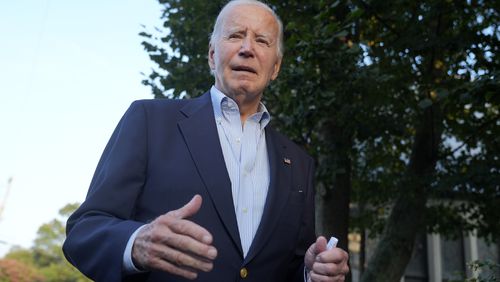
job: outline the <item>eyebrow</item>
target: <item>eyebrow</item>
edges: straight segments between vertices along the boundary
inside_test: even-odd
[[[227,30],[223,31],[223,35],[228,35],[236,33],[242,34],[247,32],[247,29],[243,27],[240,27],[237,26],[233,27],[229,27]],[[257,38],[263,38],[269,41],[270,43],[271,44],[275,42],[277,42],[276,41],[270,33],[265,32],[263,33],[256,33],[255,36]]]
[[[230,27],[224,30],[223,31],[224,34],[241,33],[245,32],[245,29],[243,27],[233,26],[231,27]]]

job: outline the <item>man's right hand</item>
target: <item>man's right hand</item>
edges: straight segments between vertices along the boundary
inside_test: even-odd
[[[158,270],[181,276],[190,279],[195,279],[200,271],[209,272],[213,267],[213,261],[217,255],[217,249],[212,245],[213,237],[206,229],[195,223],[185,219],[197,213],[201,206],[202,202],[202,197],[196,194],[187,204],[178,210],[174,210],[160,216],[140,230],[134,242],[132,250],[132,258],[136,267],[146,270]]]

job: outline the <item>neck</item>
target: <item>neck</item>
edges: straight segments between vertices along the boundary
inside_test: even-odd
[[[238,104],[238,105],[240,112],[240,117],[242,125],[244,124],[248,117],[257,112],[259,104],[255,105],[242,105]]]
[[[255,95],[241,94],[235,94],[231,95],[227,94],[226,95],[234,100],[238,106],[240,113],[240,118],[243,125],[247,118],[258,111],[261,99],[262,94]]]

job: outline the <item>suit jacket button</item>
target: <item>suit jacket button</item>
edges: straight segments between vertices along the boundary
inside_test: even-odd
[[[245,278],[248,276],[248,272],[247,268],[244,267],[240,269],[240,277],[244,279]]]

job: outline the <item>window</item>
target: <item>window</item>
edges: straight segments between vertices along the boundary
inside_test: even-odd
[[[429,281],[428,275],[427,249],[426,234],[419,234],[416,239],[411,259],[405,271],[404,282],[424,282]]]
[[[449,281],[460,280],[464,278],[466,274],[464,254],[463,237],[461,236],[456,239],[446,239],[442,237],[441,246],[441,253],[442,275],[443,281]]]
[[[500,264],[499,251],[498,245],[493,243],[487,244],[484,239],[478,238],[478,256],[480,261],[490,261],[493,263]],[[486,268],[488,267],[483,267],[480,273],[480,277],[484,279],[493,276],[500,278],[500,268],[498,267],[492,269]]]

